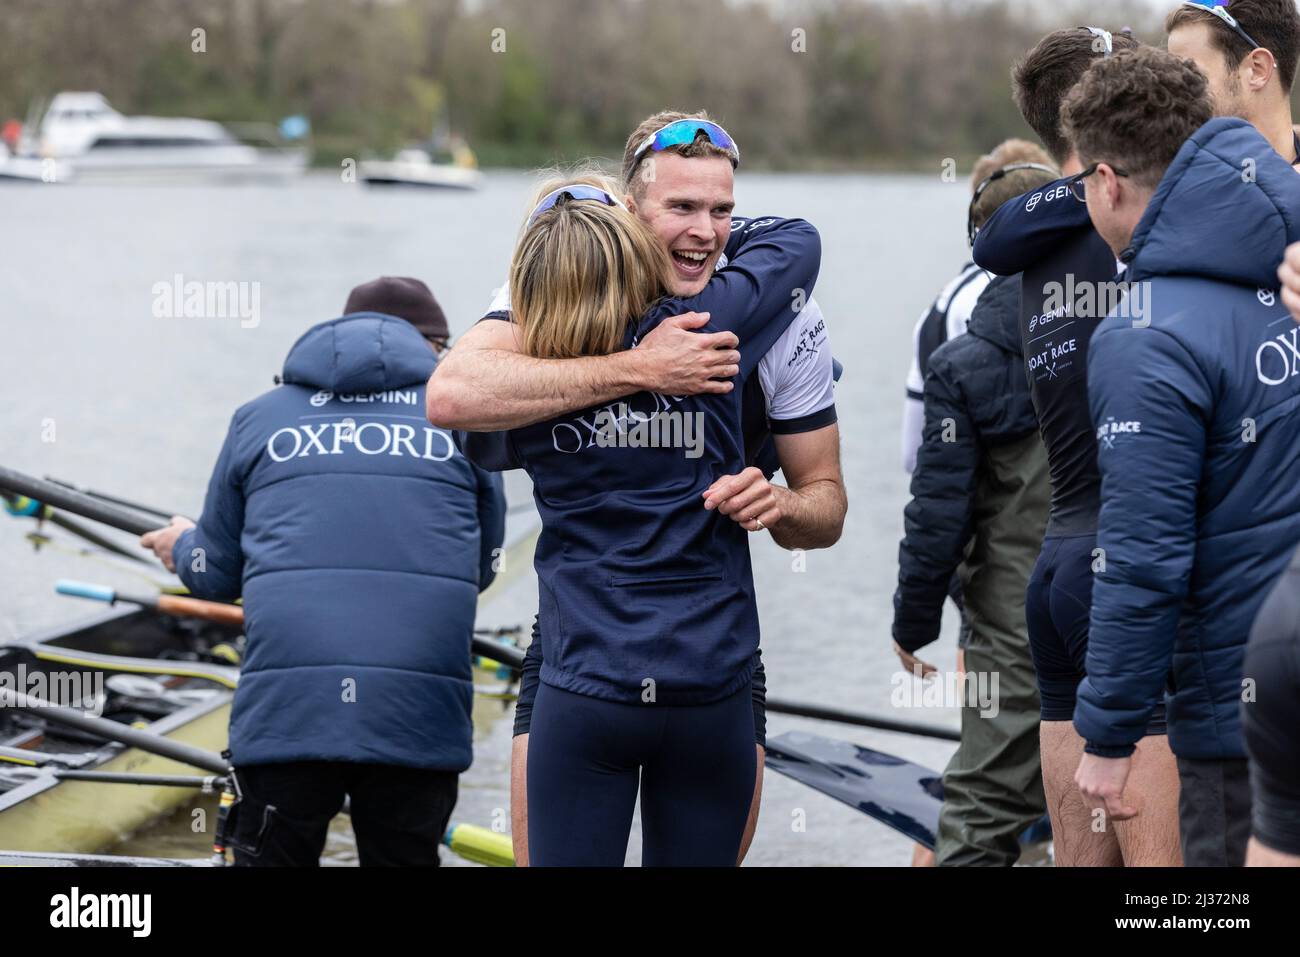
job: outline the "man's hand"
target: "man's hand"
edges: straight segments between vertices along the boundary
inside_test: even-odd
[[[642,340],[633,353],[638,359],[645,388],[664,395],[725,394],[734,389],[734,383],[727,381],[739,373],[740,353],[736,350],[739,340],[732,332],[702,333],[692,332],[709,322],[710,313],[689,313],[664,320]]]
[[[1282,299],[1295,321],[1300,322],[1300,243],[1295,243],[1288,247],[1283,261],[1278,270],[1278,275],[1282,285]]]
[[[185,517],[173,516],[169,525],[144,534],[140,539],[140,545],[147,550],[152,550],[169,572],[176,572],[172,553],[177,540],[184,531],[194,527],[194,523]]]
[[[928,677],[937,673],[937,668],[933,665],[918,658],[894,642],[894,650],[906,672],[920,678]]]
[[[1094,808],[1103,808],[1108,819],[1119,821],[1131,819],[1138,814],[1138,809],[1124,801],[1123,793],[1131,768],[1131,757],[1110,758],[1084,753],[1075,775],[1075,782],[1086,804]]]
[[[750,466],[737,475],[724,476],[716,481],[703,493],[705,510],[717,509],[751,532],[776,526],[782,517],[773,488],[760,469]]]

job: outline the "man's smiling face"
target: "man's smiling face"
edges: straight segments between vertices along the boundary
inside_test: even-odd
[[[734,205],[733,188],[734,172],[730,160],[723,156],[685,157],[665,151],[644,160],[639,176],[644,175],[648,163],[653,175],[642,180],[644,192],[640,198],[628,197],[628,207],[649,226],[670,254],[674,269],[672,295],[688,298],[701,292],[712,275],[729,236]]]

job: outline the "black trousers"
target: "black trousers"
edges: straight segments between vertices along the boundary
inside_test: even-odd
[[[1244,865],[1251,824],[1251,795],[1247,760],[1243,759],[1194,760],[1178,757],[1177,764],[1180,781],[1179,815],[1180,835],[1185,867],[1240,867]]]
[[[236,772],[241,799],[231,810],[227,837],[237,866],[318,866],[330,823],[349,799],[352,825],[362,866],[439,866],[438,849],[458,796],[458,773],[375,764],[309,761],[241,767]]]

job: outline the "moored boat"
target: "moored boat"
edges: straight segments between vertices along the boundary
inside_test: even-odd
[[[13,155],[5,144],[0,143],[0,182],[45,183],[54,183],[63,182],[70,173],[67,164],[51,159],[43,159],[35,157],[22,157]]]
[[[401,186],[421,188],[477,189],[482,183],[482,173],[472,166],[435,162],[426,151],[419,149],[407,149],[399,152],[394,160],[363,160],[358,167],[358,176],[363,183],[373,186]]]
[[[63,92],[52,98],[47,109],[32,111],[36,118],[18,144],[18,164],[53,160],[60,164],[60,179],[81,182],[154,182],[207,180],[248,181],[280,180],[299,175],[307,165],[307,151],[297,147],[257,146],[243,141],[222,124],[202,119],[171,117],[127,116],[116,110],[97,92]]]

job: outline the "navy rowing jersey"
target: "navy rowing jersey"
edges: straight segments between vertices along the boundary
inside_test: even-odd
[[[746,454],[741,424],[746,382],[757,373],[759,363],[798,315],[792,304],[808,301],[820,266],[820,240],[815,229],[802,220],[754,220],[743,229],[735,256],[693,299],[663,298],[629,332],[625,346],[631,347],[666,318],[689,312],[709,312],[713,317],[704,331],[732,331],[740,338],[741,363],[736,389],[726,395],[666,396],[645,392],[507,432],[508,454],[529,472],[543,526],[536,553],[544,660],[540,680],[567,691],[627,703],[699,704],[724,699],[751,679],[759,638],[747,531],[724,514],[702,508],[703,493],[717,478],[742,471]]]
[[[1026,372],[1049,463],[1052,491],[1047,536],[1081,535],[1096,532],[1100,487],[1095,436],[1087,397],[1087,356],[1090,339],[1121,289],[1113,283],[1119,269],[1113,253],[1093,227],[1085,204],[1078,202],[1062,179],[1011,200],[998,209],[979,232],[974,248],[975,262],[1001,276],[1023,273],[1020,322]]]

